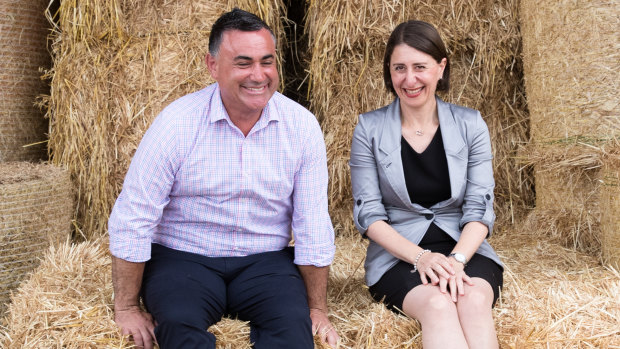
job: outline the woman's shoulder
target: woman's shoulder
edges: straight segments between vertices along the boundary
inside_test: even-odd
[[[366,126],[381,125],[385,123],[386,118],[390,118],[394,113],[399,113],[396,102],[392,102],[392,103],[377,109],[360,114],[357,122]]]

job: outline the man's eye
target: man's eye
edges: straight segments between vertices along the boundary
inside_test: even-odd
[[[264,66],[269,66],[273,65],[274,62],[272,61],[265,61],[261,63]]]

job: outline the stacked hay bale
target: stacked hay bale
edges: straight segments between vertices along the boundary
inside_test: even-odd
[[[204,63],[211,25],[219,15],[235,6],[259,14],[272,26],[278,37],[280,48],[284,43],[280,18],[283,14],[283,6],[280,1],[223,0],[217,1],[165,1],[99,0],[79,1],[61,1],[52,47],[53,68],[49,73],[52,79],[47,115],[50,119],[50,137],[49,146],[53,162],[68,167],[78,190],[78,221],[86,238],[105,234],[110,210],[121,189],[123,179],[133,154],[143,134],[157,114],[170,102],[183,95],[200,89],[212,82]]]
[[[536,210],[531,219],[538,226],[545,226],[566,244],[598,255],[604,247],[605,259],[618,266],[620,261],[617,251],[620,227],[617,217],[617,205],[611,198],[618,197],[617,174],[619,170],[617,138],[620,134],[620,61],[618,51],[620,44],[617,29],[620,22],[620,6],[614,1],[596,1],[584,2],[545,0],[541,1],[523,0],[521,4],[525,79],[532,125],[531,142],[527,149],[528,161],[535,165],[536,191]],[[602,245],[600,231],[606,232],[605,240],[616,243]]]
[[[533,237],[519,229],[496,235],[500,239],[493,242],[506,263],[505,288],[494,311],[501,348],[617,348],[620,344],[617,322],[620,315],[620,275],[599,265],[595,258]],[[74,245],[66,244],[50,249],[40,267],[12,298],[8,316],[0,329],[0,347],[8,349],[28,348],[131,348],[131,344],[121,336],[113,321],[111,309],[112,295],[110,260],[106,253],[105,242],[96,241]],[[366,242],[339,235],[336,242],[339,247],[332,269],[328,298],[333,322],[341,337],[341,348],[421,348],[420,326],[416,321],[396,315],[383,306],[372,301],[367,290],[362,286],[363,272],[361,264]],[[239,321],[227,319],[208,329],[216,335],[218,348],[251,349],[248,324]],[[327,348],[315,341],[316,348]]]
[[[44,143],[47,126],[43,114],[35,105],[35,98],[40,94],[45,92],[48,87],[41,79],[39,69],[43,67],[49,67],[50,59],[46,44],[46,40],[49,29],[49,25],[44,15],[48,0],[0,0],[0,80],[2,84],[0,91],[0,162],[19,161],[36,161],[45,157],[46,148]]]
[[[71,219],[73,211],[71,183],[67,172],[50,165],[38,165],[22,162],[0,163],[0,247],[0,315],[5,311],[8,302],[10,292],[39,264],[39,260],[47,250],[49,245],[64,240],[69,237]]]
[[[394,99],[385,89],[382,76],[382,64],[385,44],[393,28],[399,23],[409,19],[419,19],[435,24],[448,47],[451,60],[451,91],[441,96],[446,100],[480,110],[490,128],[494,151],[494,162],[498,216],[506,221],[515,220],[523,208],[533,203],[533,195],[531,190],[533,178],[527,171],[521,171],[515,159],[518,146],[529,138],[528,117],[525,103],[520,58],[520,38],[518,24],[518,0],[488,1],[471,1],[467,0],[437,1],[420,0],[408,1],[364,0],[342,1],[319,0],[310,2],[307,27],[310,42],[309,93],[311,108],[320,120],[326,138],[330,176],[330,208],[334,222],[342,231],[352,230],[351,208],[352,204],[348,164],[351,139],[357,115],[390,103]]]

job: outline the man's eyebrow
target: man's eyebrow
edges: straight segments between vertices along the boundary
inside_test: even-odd
[[[248,61],[252,61],[252,59],[251,57],[239,55],[234,58],[234,61],[240,61],[238,60]],[[274,57],[274,55],[273,54],[269,54],[262,57],[261,60],[273,59]]]

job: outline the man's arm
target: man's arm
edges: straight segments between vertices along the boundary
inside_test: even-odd
[[[154,333],[154,324],[151,315],[141,310],[139,302],[139,295],[145,263],[134,263],[112,256],[112,274],[114,289],[114,304],[115,322],[120,327],[122,335],[131,335],[137,347],[147,349],[151,349],[156,341]]]
[[[312,328],[313,332],[318,334],[323,342],[326,342],[333,347],[336,347],[339,339],[339,336],[330,322],[327,315],[328,311],[327,304],[327,283],[329,271],[329,266],[323,267],[318,267],[310,265],[298,265],[299,269],[307,290],[308,302],[310,310],[310,315],[312,322]]]

